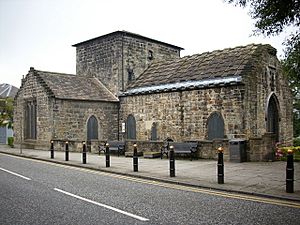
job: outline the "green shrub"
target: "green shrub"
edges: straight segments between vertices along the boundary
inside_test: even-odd
[[[12,137],[8,137],[8,145],[12,147],[15,145],[13,145],[14,143],[14,138]]]
[[[300,146],[300,137],[296,138],[295,138],[293,142],[293,146]]]

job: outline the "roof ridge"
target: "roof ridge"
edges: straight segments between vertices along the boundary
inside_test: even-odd
[[[34,70],[38,72],[51,74],[56,75],[65,75],[69,76],[67,75],[72,76],[76,76],[76,74],[64,73],[59,72],[45,71],[41,70],[37,70],[32,67]]]
[[[244,45],[240,45],[233,47],[227,47],[222,49],[218,49],[210,51],[206,51],[201,53],[197,53],[190,55],[186,55],[181,58],[182,59],[187,57],[200,56],[206,54],[210,54],[212,53],[225,51],[232,50],[240,48],[246,48],[251,46],[254,47],[269,46],[273,47],[269,44],[265,44],[259,43],[260,44],[250,43],[252,44]]]
[[[122,31],[118,30],[117,31],[111,32],[107,34],[102,35],[97,37],[86,40],[72,45],[72,47],[76,47],[82,44],[99,39],[108,37],[114,35],[130,36],[135,37],[137,38],[146,40],[157,43],[164,45],[171,46],[169,47],[176,48],[182,50],[184,50],[184,48],[171,44],[151,38],[134,33],[123,30]]]

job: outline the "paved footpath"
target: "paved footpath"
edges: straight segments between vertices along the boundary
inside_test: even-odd
[[[43,150],[22,149],[22,154],[20,154],[20,149],[10,148],[4,145],[0,145],[0,153],[10,154],[64,164],[100,170],[120,174],[127,175],[168,182],[207,188],[218,190],[223,190],[272,197],[281,198],[291,200],[300,201],[300,162],[294,162],[294,174],[295,178],[294,187],[294,193],[286,193],[285,189],[286,169],[286,162],[281,161],[271,162],[248,162],[240,163],[224,162],[225,174],[225,184],[217,184],[217,161],[213,160],[204,160],[200,159],[191,161],[187,159],[178,159],[175,161],[176,169],[176,177],[169,177],[169,163],[168,159],[145,159],[139,156],[139,172],[133,172],[133,162],[132,158],[121,156],[111,156],[110,168],[106,168],[105,157],[102,153],[101,155],[87,153],[87,164],[82,164],[82,153],[70,152],[69,161],[65,161],[65,153],[60,151],[55,152],[55,158],[50,160],[50,152]]]

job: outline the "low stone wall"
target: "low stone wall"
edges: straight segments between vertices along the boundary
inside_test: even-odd
[[[229,148],[228,139],[222,139],[218,140],[212,140],[214,141],[205,140],[197,141],[198,143],[198,158],[207,159],[217,159],[217,148],[221,145],[224,149],[224,160],[229,160]],[[138,151],[145,152],[160,152],[161,148],[162,147],[164,142],[162,141],[141,141],[131,140],[125,142],[125,151],[133,151],[133,144],[136,143],[137,145]]]
[[[274,161],[275,157],[275,134],[267,133],[260,137],[251,138],[246,141],[246,145],[247,161]],[[230,158],[230,147],[228,139],[218,139],[214,140],[198,140],[198,158],[205,159],[218,159],[217,150],[219,146],[222,146],[224,150],[224,160],[229,162]],[[160,152],[161,148],[165,142],[161,141],[149,141],[129,140],[125,140],[125,152],[133,152],[133,144],[136,143],[139,152]],[[91,140],[87,145],[87,151],[94,153],[98,153],[98,147],[101,143],[102,146],[106,141],[96,140]],[[69,151],[82,152],[82,141],[68,140],[69,146]],[[66,140],[54,140],[54,149],[57,151],[65,151],[65,144]],[[49,144],[49,150],[50,148],[50,142]]]
[[[133,151],[133,144],[136,143],[137,145],[138,151],[145,152],[160,152],[161,148],[162,147],[164,142],[162,141],[145,141],[131,140],[127,140],[125,143],[125,150],[126,152],[130,152]]]
[[[198,141],[198,157],[204,159],[217,159],[218,155],[217,156],[218,150],[217,152],[218,147],[222,146],[224,150],[224,160],[229,160],[229,140],[227,139],[223,139],[217,140],[217,139],[215,140],[206,140]]]
[[[275,148],[276,142],[275,135],[271,133],[265,133],[262,137],[252,138],[249,139],[249,147],[247,153],[247,157],[248,161],[274,161],[275,159]]]
[[[76,152],[81,152],[82,150],[82,141],[80,141],[68,140],[69,150],[69,151]],[[53,140],[54,146],[54,150],[57,151],[65,151],[66,141],[67,140],[61,140],[55,139],[57,140]],[[50,142],[49,144],[49,150],[50,148]]]

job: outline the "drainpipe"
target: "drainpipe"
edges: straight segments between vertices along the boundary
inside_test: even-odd
[[[122,35],[122,83],[121,88],[122,86],[122,91],[126,90],[125,89],[124,82],[124,32]]]
[[[118,107],[117,111],[118,109],[117,118],[118,121],[117,122],[117,128],[118,126],[117,130],[118,134],[117,133],[118,141],[120,140],[120,97],[119,99]]]

